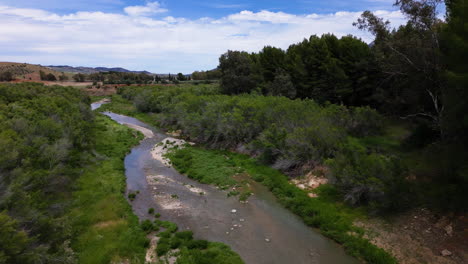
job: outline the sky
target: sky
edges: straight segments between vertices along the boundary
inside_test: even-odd
[[[146,70],[157,73],[190,73],[196,70],[210,70],[218,65],[219,56],[228,50],[241,50],[255,53],[267,45],[287,49],[289,45],[299,42],[315,34],[333,33],[339,37],[350,34],[354,35],[369,43],[373,40],[370,34],[360,31],[351,25],[363,11],[370,10],[390,21],[394,27],[403,24],[406,18],[393,6],[394,0],[268,0],[251,1],[221,0],[208,1],[166,0],[157,1],[131,0],[86,0],[74,1],[52,0],[0,0],[0,61],[22,62],[46,65],[53,65],[123,67],[132,70]]]

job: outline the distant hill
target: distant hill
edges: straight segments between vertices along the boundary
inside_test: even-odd
[[[24,80],[41,81],[39,72],[42,71],[47,74],[52,73],[58,78],[62,73],[53,69],[39,65],[29,64],[25,63],[5,62],[0,62],[0,73],[4,72],[8,72],[12,73],[13,77],[16,79]]]
[[[109,71],[118,72],[138,73],[153,74],[147,71],[132,71],[119,67],[112,68],[102,67],[74,67],[66,65],[55,66],[51,65],[49,66],[45,66],[53,70],[61,72],[74,73],[80,73],[87,74],[101,72],[111,72]]]

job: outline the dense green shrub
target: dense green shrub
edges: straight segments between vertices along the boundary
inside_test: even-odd
[[[193,238],[193,232],[191,231],[183,231],[175,233],[175,237],[176,237],[183,240],[192,240]]]
[[[327,164],[331,169],[331,174],[333,184],[339,188],[343,194],[345,200],[353,205],[370,205],[377,209],[402,209],[401,205],[409,206],[409,203],[405,196],[409,196],[407,184],[404,179],[406,170],[400,161],[394,157],[390,157],[375,153],[367,153],[366,149],[358,144],[356,140],[350,139],[344,149],[333,159],[328,160]]]
[[[80,175],[84,165],[88,164],[91,150],[94,143],[93,135],[94,117],[89,106],[90,100],[77,89],[68,87],[46,86],[40,84],[29,83],[25,84],[0,84],[0,211],[3,211],[15,220],[16,224],[10,226],[27,237],[23,251],[28,252],[31,259],[22,259],[25,264],[39,259],[50,263],[53,259],[70,257],[64,248],[64,241],[70,238],[70,220],[64,215],[70,207],[70,194],[75,181]],[[3,253],[2,258],[15,258],[13,250]]]
[[[171,246],[169,244],[161,242],[160,240],[157,245],[156,252],[158,256],[162,256],[166,254],[171,248]]]
[[[152,222],[149,220],[145,220],[141,223],[141,227],[145,232],[150,233],[152,231],[153,231],[154,226]]]

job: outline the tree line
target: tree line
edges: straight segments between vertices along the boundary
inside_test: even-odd
[[[147,84],[159,83],[166,84],[170,82],[175,83],[181,81],[185,81],[190,80],[190,76],[186,76],[181,73],[174,75],[169,74],[167,75],[158,75],[156,74],[152,75],[144,73],[118,72],[114,72],[102,72],[87,74],[79,73],[74,75],[73,78],[76,82],[82,82],[89,81],[96,82],[101,82],[104,84]]]
[[[363,12],[361,16],[354,24],[357,28],[373,33],[375,39],[370,45],[352,36],[338,38],[330,34],[311,37],[284,50],[273,47],[266,47],[256,54],[239,51],[229,51],[220,56],[218,69],[221,73],[221,92],[230,95],[249,93],[283,96],[293,99],[312,99],[321,104],[333,103],[349,106],[370,106],[386,116],[406,122],[412,131],[411,144],[423,152],[429,164],[434,164],[435,175],[429,177],[447,187],[444,191],[449,191],[455,197],[463,197],[461,186],[468,186],[468,169],[464,164],[468,154],[468,123],[466,117],[467,58],[468,46],[466,25],[468,2],[460,0],[445,1],[447,12],[444,20],[440,19],[437,8],[445,2],[441,0],[397,0],[394,5],[406,16],[408,22],[397,28],[392,28],[389,22],[368,11]]]

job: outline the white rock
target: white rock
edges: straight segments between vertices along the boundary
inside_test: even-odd
[[[448,251],[450,250],[445,249],[441,251],[441,255],[445,257],[445,256],[449,256],[452,255],[452,252]]]
[[[231,212],[232,213],[236,213],[238,211],[236,209],[232,209]]]
[[[270,239],[266,238],[265,239],[266,242],[270,242]]]

